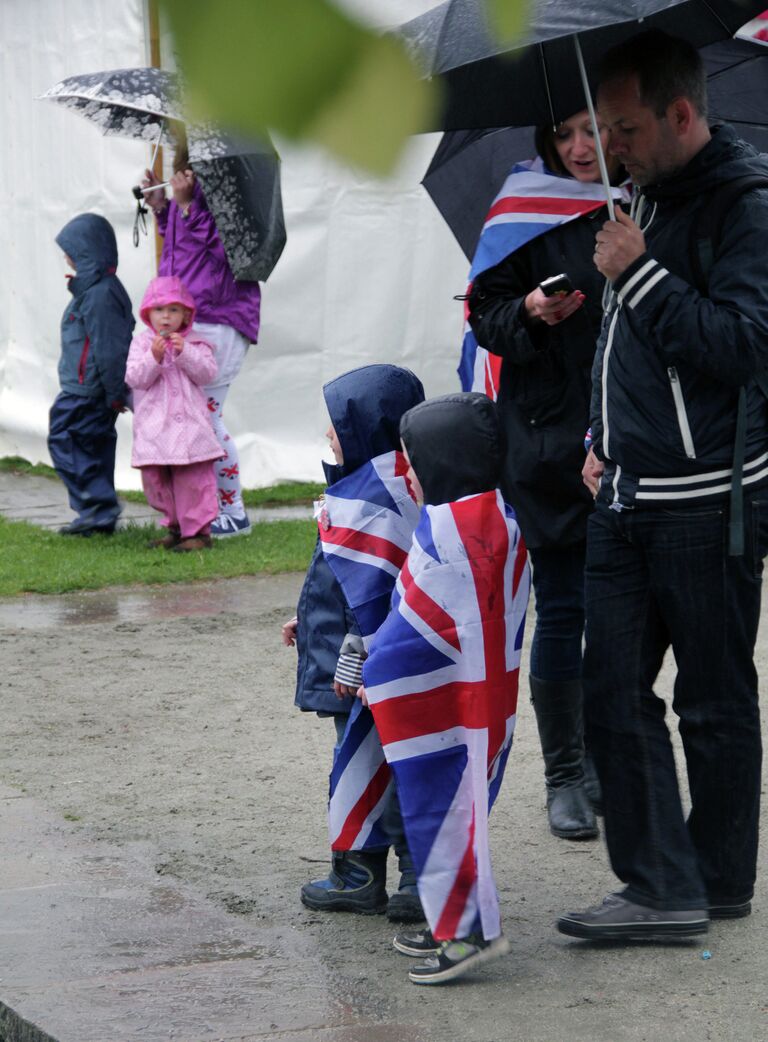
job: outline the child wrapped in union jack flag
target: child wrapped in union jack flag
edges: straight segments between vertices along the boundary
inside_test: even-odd
[[[323,464],[329,486],[317,510],[318,540],[301,593],[296,616],[283,626],[283,643],[299,648],[296,703],[302,710],[334,717],[337,739],[330,782],[329,817],[332,863],[328,877],[304,884],[300,900],[311,909],[372,914],[386,911],[390,919],[405,922],[423,921],[412,862],[405,839],[395,790],[370,713],[355,698],[368,641],[386,616],[396,578],[407,555],[419,511],[405,478],[407,466],[398,445],[401,415],[425,399],[421,383],[411,371],[384,363],[353,369],[325,385],[322,389],[332,424],[327,433],[336,464]],[[387,898],[386,865],[390,845],[396,850],[401,874],[397,892]]]
[[[487,817],[501,784],[515,726],[520,656],[530,583],[526,550],[514,513],[497,490],[505,451],[496,405],[482,393],[458,393],[430,400],[407,412],[401,423],[402,442],[409,464],[408,477],[423,507],[408,557],[398,578],[390,613],[372,640],[359,695],[372,712],[387,761],[394,773],[408,844],[414,860],[418,889],[429,928],[397,934],[393,946],[404,955],[428,957],[410,970],[409,979],[418,984],[444,983],[509,950],[509,943],[501,932],[498,896],[491,869]]]

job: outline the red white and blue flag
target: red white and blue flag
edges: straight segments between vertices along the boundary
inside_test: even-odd
[[[419,893],[429,925],[436,939],[452,939],[480,931],[487,940],[500,935],[498,898],[491,870],[487,818],[501,784],[516,721],[519,665],[530,582],[526,550],[513,510],[493,491],[424,509],[394,594],[392,611],[375,636],[363,672],[366,693],[388,762],[394,771],[408,844],[417,872]]]
[[[388,614],[395,583],[408,554],[420,512],[405,477],[408,465],[402,453],[393,451],[373,459],[327,489],[318,525],[323,552],[357,621],[365,648]],[[371,713],[355,699],[344,737],[336,753],[330,778],[329,829],[332,849],[345,851],[389,846],[389,840],[379,823],[391,786],[391,773],[384,756]]]
[[[600,182],[583,183],[569,177],[555,175],[548,170],[540,158],[515,164],[493,202],[485,221],[471,267],[467,296],[475,278],[539,236],[554,228],[594,211],[605,205],[605,190]],[[465,306],[465,321],[461,360],[458,370],[463,391],[479,391],[497,400],[501,359],[480,346],[468,322],[468,307]],[[616,199],[625,198],[622,189],[616,187],[613,194]]]
[[[741,38],[764,44],[768,44],[768,10],[766,10],[742,26],[735,35],[737,38]]]

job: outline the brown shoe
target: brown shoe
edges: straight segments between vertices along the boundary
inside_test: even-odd
[[[189,552],[198,551],[211,548],[212,544],[212,540],[210,536],[206,535],[199,535],[182,539],[172,548],[174,552]]]
[[[181,534],[179,530],[175,529],[169,529],[167,534],[163,537],[152,540],[147,543],[148,548],[157,548],[172,549],[181,541]]]

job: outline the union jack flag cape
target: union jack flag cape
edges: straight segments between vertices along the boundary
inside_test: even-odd
[[[357,621],[366,648],[389,611],[395,581],[407,556],[420,512],[405,478],[408,465],[402,453],[394,451],[377,457],[327,489],[319,529],[323,552]],[[371,713],[356,699],[330,775],[329,828],[332,850],[372,849],[389,846],[389,839],[379,823],[391,786],[391,773],[384,756]]]
[[[605,191],[601,183],[585,183],[549,172],[541,158],[515,164],[492,204],[484,224],[470,271],[468,296],[475,278],[539,236],[552,229],[600,208],[605,204]],[[463,391],[480,391],[497,400],[501,359],[480,346],[468,322],[469,305],[465,304],[465,320],[461,359],[458,371]],[[613,195],[618,199],[625,198],[622,189],[616,188]]]
[[[750,21],[746,23],[740,28],[736,34],[736,38],[742,38],[753,41],[768,44],[768,10],[763,12]]]
[[[526,551],[513,511],[495,490],[423,510],[408,558],[397,583],[391,612],[375,636],[363,672],[366,691],[386,757],[395,774],[408,844],[417,872],[419,893],[431,931],[438,940],[456,938],[481,930],[487,940],[500,935],[498,898],[491,870],[488,836],[488,815],[500,787],[515,727],[520,657],[530,580]]]

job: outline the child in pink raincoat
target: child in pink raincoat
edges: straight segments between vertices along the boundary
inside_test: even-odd
[[[158,277],[150,282],[141,305],[140,317],[149,328],[135,336],[130,346],[125,380],[134,390],[134,408],[132,465],[141,470],[143,487],[148,503],[163,514],[160,524],[168,529],[168,535],[150,544],[183,552],[211,547],[210,528],[219,511],[214,463],[223,453],[210,426],[202,387],[213,382],[217,369],[212,346],[191,331],[196,305],[188,290],[176,276]]]

